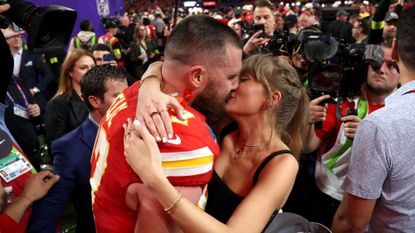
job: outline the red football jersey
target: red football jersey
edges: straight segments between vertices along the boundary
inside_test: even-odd
[[[136,221],[136,213],[125,204],[126,191],[130,184],[140,182],[139,178],[130,167],[124,157],[123,139],[124,131],[122,125],[127,122],[127,118],[134,118],[136,110],[138,91],[138,82],[128,88],[114,101],[101,122],[91,159],[91,176],[90,180],[92,192],[93,211],[98,233],[101,228],[108,232],[133,232]],[[160,144],[164,172],[172,184],[178,186],[205,186],[211,178],[214,161],[219,153],[219,148],[205,121],[205,117],[183,102],[185,111],[184,116],[187,120],[181,121],[172,115],[171,118],[175,134],[174,138],[164,144]]]

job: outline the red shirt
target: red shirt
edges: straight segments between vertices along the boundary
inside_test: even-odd
[[[28,208],[25,212],[21,220],[18,224],[6,214],[3,213],[0,217],[0,232],[5,232],[22,233],[26,232],[26,229],[32,209]],[[33,173],[29,171],[24,174],[21,175],[8,183],[6,183],[1,177],[0,179],[3,187],[12,186],[13,188],[13,194],[17,197],[21,195],[22,193],[27,180],[32,174]],[[23,152],[17,147],[13,144],[13,146],[21,155],[25,156]],[[10,229],[10,227],[14,227],[14,230]],[[16,225],[13,224],[14,221]]]
[[[127,122],[127,118],[135,117],[138,92],[138,82],[125,90],[122,95],[118,96],[102,120],[91,158],[91,177],[90,181],[92,189],[93,211],[95,219],[97,232],[133,232],[135,227],[137,214],[126,205],[125,200],[127,189],[130,184],[140,182],[139,178],[127,163],[124,156],[123,140],[124,132],[122,125]],[[162,153],[163,167],[165,173],[172,184],[178,186],[203,186],[207,184],[212,174],[213,163],[219,152],[219,148],[210,133],[204,117],[185,103],[184,104],[186,121],[182,122],[171,116],[175,138],[167,143],[159,145]]]
[[[327,116],[325,121],[324,121],[321,129],[315,129],[315,132],[322,142],[327,142],[323,146],[324,148],[322,152],[325,153],[332,148],[337,138],[342,122],[341,120],[337,119],[336,115],[336,111],[337,105],[329,102],[327,110]],[[355,102],[350,102],[344,101],[342,105],[342,116],[346,116],[347,110],[348,108],[353,109],[355,108]],[[369,114],[385,106],[383,105],[378,105],[368,104],[368,112]]]

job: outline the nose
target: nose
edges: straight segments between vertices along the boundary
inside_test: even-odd
[[[232,80],[231,83],[231,91],[232,91],[236,90],[239,86],[239,78],[236,78]]]

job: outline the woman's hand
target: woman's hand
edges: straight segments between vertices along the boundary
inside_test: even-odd
[[[162,167],[161,156],[157,143],[147,129],[145,125],[140,123],[138,120],[134,120],[134,124],[131,119],[128,119],[127,124],[123,124],[124,130],[124,154],[128,163],[143,182],[145,185],[150,187],[154,184],[158,183],[160,179],[166,178],[165,177]]]
[[[173,111],[176,116],[183,121],[182,113],[184,109],[175,97],[163,93],[160,89],[161,72],[162,62],[154,62],[149,67],[143,76],[142,84],[140,86],[136,114],[135,118],[141,122],[144,122],[151,134],[155,138],[157,142],[167,142],[167,138],[172,138],[173,134],[173,129],[169,111]],[[158,77],[153,79],[149,76]]]

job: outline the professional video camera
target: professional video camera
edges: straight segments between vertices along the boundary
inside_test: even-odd
[[[384,61],[384,55],[383,51],[379,45],[351,44],[338,43],[334,38],[331,38],[329,34],[318,32],[305,33],[299,40],[302,40],[303,52],[309,62],[308,75],[308,86],[310,98],[313,99],[326,94],[332,96],[332,100],[327,101],[338,104],[337,118],[341,118],[341,107],[343,99],[352,98],[360,95],[361,86],[366,81],[367,75],[367,71],[369,64],[375,70],[380,68]],[[352,110],[347,114],[355,114]]]
[[[0,14],[0,28],[7,28],[12,21],[18,26],[24,29],[28,34],[28,40],[27,44],[29,49],[35,52],[42,52],[52,51],[56,49],[60,49],[66,46],[70,38],[71,33],[76,20],[77,14],[74,10],[61,6],[53,6],[39,7],[31,3],[26,2],[23,0],[2,0],[0,4],[10,4],[10,8],[6,13]]]
[[[354,44],[348,44],[338,43],[334,38],[330,38],[330,35],[323,33],[316,32],[304,34],[303,45],[303,53],[310,62],[308,76],[309,87],[311,98],[323,95],[328,94],[335,98],[340,97],[346,98],[358,95],[362,84],[366,81],[367,71],[367,66],[370,65],[375,69],[379,69],[383,63],[384,55],[383,51],[380,46],[376,45]]]

